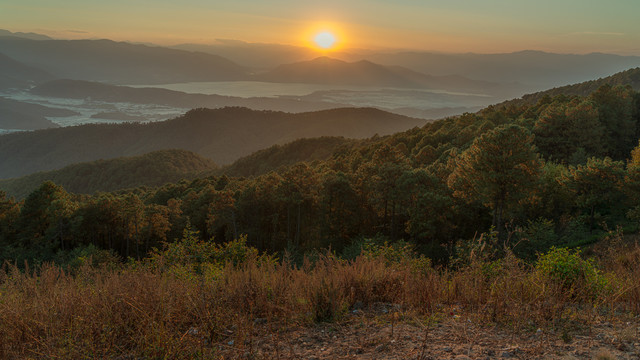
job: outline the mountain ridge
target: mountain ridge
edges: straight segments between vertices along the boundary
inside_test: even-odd
[[[276,144],[283,144],[302,138],[325,136],[341,136],[355,138],[365,138],[378,134],[389,134],[426,124],[427,120],[411,118],[371,108],[345,108],[293,114],[273,111],[259,111],[235,107],[218,109],[194,109],[179,117],[165,121],[142,124],[127,123],[123,124],[94,124],[0,135],[0,178],[16,177],[39,171],[57,169],[74,163],[144,154],[152,151],[173,148],[193,151],[222,165],[228,164],[241,157]]]

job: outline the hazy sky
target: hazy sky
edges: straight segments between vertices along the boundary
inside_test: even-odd
[[[179,1],[159,0],[0,0],[0,27],[12,31],[37,32],[57,38],[100,38],[157,43],[168,45],[182,43],[211,43],[218,39],[233,39],[255,42],[307,45],[315,32],[328,29],[337,33],[342,48],[393,48],[418,49],[451,52],[503,52],[531,49],[567,53],[603,52],[640,55],[640,0],[452,0],[442,1],[420,0],[327,0],[318,1],[298,0],[183,0]]]

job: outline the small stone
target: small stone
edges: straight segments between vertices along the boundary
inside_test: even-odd
[[[254,320],[254,324],[260,325],[265,324],[267,323],[267,319],[265,318],[257,318]]]
[[[442,350],[445,352],[451,352],[454,350],[450,347],[444,347]]]
[[[515,355],[511,352],[506,351],[501,354],[501,358],[513,358],[514,356]]]

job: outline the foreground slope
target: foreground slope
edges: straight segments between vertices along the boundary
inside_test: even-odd
[[[224,108],[220,109],[195,109],[178,118],[162,122],[146,124],[96,124],[5,135],[0,136],[0,178],[16,177],[39,171],[56,169],[74,163],[144,154],[151,151],[174,148],[192,151],[211,159],[218,164],[228,164],[241,157],[276,144],[283,144],[300,138],[324,136],[342,136],[352,138],[364,138],[379,134],[389,134],[425,124],[425,120],[406,117],[368,108],[347,108],[297,114],[269,111],[255,111],[244,108]]]

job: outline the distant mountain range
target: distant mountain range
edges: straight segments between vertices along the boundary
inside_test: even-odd
[[[94,124],[0,135],[0,178],[18,177],[38,171],[58,169],[74,163],[145,154],[152,151],[166,149],[181,149],[195,152],[220,164],[228,164],[241,157],[276,144],[283,144],[297,139],[324,136],[342,136],[350,138],[363,138],[394,133],[426,124],[425,120],[407,117],[369,108],[348,108],[295,114],[271,111],[256,111],[243,108],[225,108],[221,109],[199,109],[193,110],[178,118],[166,121],[146,124]]]
[[[107,40],[34,40],[15,37],[0,37],[0,52],[21,63],[44,70],[58,78],[78,79],[120,84],[154,84],[197,81],[226,81],[247,79],[248,71],[243,67],[222,57],[209,54]]]
[[[613,86],[619,85],[626,86],[631,86],[635,91],[640,91],[640,67],[621,72],[605,77],[576,84],[568,85],[530,94],[526,94],[520,98],[503,102],[498,105],[531,105],[536,103],[545,96],[553,97],[559,95],[570,95],[587,96],[602,86],[606,84]]]
[[[311,49],[296,46],[273,44],[254,44],[222,39],[213,45],[181,45],[171,48],[105,40],[52,40],[44,35],[17,33],[0,30],[0,52],[28,66],[38,68],[58,78],[98,81],[116,84],[156,84],[201,81],[230,81],[260,79],[279,82],[314,81],[318,83],[351,83],[370,84],[363,75],[370,74],[382,80],[384,85],[421,86],[433,88],[440,83],[450,84],[455,81],[462,81],[469,85],[469,81],[480,81],[475,85],[498,83],[533,91],[584,81],[640,66],[640,57],[597,53],[587,54],[557,54],[530,50],[511,53],[487,54],[451,54],[415,51],[389,52],[366,50],[354,50],[331,53],[334,59],[343,61],[347,64],[330,63],[337,70],[327,73],[330,77],[304,75],[305,69],[319,66],[323,60],[311,60],[315,55]],[[255,77],[251,75],[265,71],[268,73]],[[354,73],[341,71],[350,68]],[[341,80],[340,74],[349,76]],[[387,67],[383,72],[380,66]]]
[[[502,84],[485,81],[477,81],[454,75],[444,76],[432,76],[424,74],[399,66],[384,66],[365,60],[354,62],[348,62],[327,57],[320,57],[313,60],[281,65],[272,70],[262,74],[258,74],[253,77],[260,81],[287,83],[302,83],[340,85],[353,85],[371,87],[416,88],[455,91],[472,91],[484,93],[499,93],[518,91],[513,84],[507,88]]]
[[[21,32],[12,32],[7,30],[1,29],[0,30],[0,37],[10,36],[34,40],[53,40],[52,38],[45,35],[35,33],[31,32],[27,33]]]
[[[407,52],[368,54],[363,56],[355,55],[348,56],[352,60],[366,59],[382,65],[390,65],[402,66],[420,72],[427,73],[433,76],[455,74],[472,79],[496,82],[514,82],[529,85],[531,89],[541,90],[605,76],[631,68],[640,66],[640,56],[623,56],[611,54],[595,53],[581,55],[575,54],[558,54],[539,51],[520,51],[520,52],[497,54],[453,54],[422,52]]]

